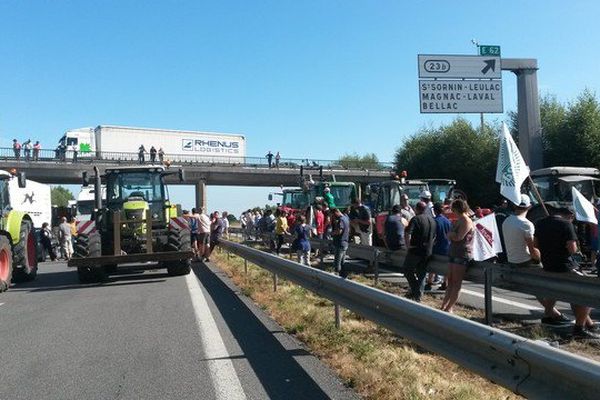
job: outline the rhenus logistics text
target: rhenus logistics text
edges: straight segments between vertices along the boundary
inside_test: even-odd
[[[230,154],[240,154],[240,143],[237,141],[217,140],[211,139],[206,140],[200,139],[182,139],[182,149],[185,151],[189,151],[202,153],[221,154],[225,153]]]
[[[428,80],[419,80],[421,112],[429,113],[444,112],[501,112],[502,108],[502,81],[474,81],[438,80],[434,81]]]

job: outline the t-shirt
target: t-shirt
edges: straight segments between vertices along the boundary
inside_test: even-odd
[[[210,233],[211,228],[210,230],[211,223],[210,218],[205,214],[199,214],[198,217],[199,221],[198,230],[199,233]]]
[[[316,233],[320,235],[324,233],[325,229],[325,217],[323,212],[319,210],[315,211],[315,219]]]
[[[434,218],[436,225],[436,235],[434,244],[432,252],[437,255],[448,255],[450,243],[449,238],[448,240],[447,235],[450,231],[452,227],[451,223],[444,215],[440,214]]]
[[[397,250],[405,248],[404,239],[404,232],[405,228],[402,221],[403,219],[402,215],[392,214],[387,217],[385,221],[384,228],[385,236],[387,245],[390,250]]]
[[[219,217],[212,225],[211,237],[213,240],[217,240],[221,238],[223,234],[225,228],[224,227],[223,220]]]
[[[324,195],[324,198],[327,203],[329,208],[336,208],[334,197],[330,192],[326,192]]]
[[[566,247],[566,242],[577,240],[577,236],[572,223],[558,216],[554,215],[543,218],[536,224],[534,235],[538,242],[541,255],[541,259],[544,270],[552,272],[567,272],[569,269],[569,263],[568,259],[570,255]]]
[[[403,209],[401,209],[401,213],[404,218],[408,221],[409,221],[415,216],[415,212],[413,210],[409,205],[407,208]]]
[[[68,222],[64,222],[59,225],[59,237],[61,241],[61,242],[65,242],[69,240],[71,240],[72,235],[71,234],[71,226]]]
[[[198,232],[199,222],[199,218],[196,217],[196,215],[193,215],[189,217],[189,223],[190,229],[192,234],[197,234]]]
[[[309,252],[311,248],[309,239],[310,235],[310,227],[305,224],[296,226],[295,231],[297,238],[297,251]]]
[[[276,223],[275,233],[279,235],[282,235],[287,231],[288,227],[288,222],[286,217],[278,217]]]
[[[507,257],[508,263],[518,264],[526,262],[531,260],[531,256],[526,241],[527,238],[533,239],[535,229],[533,223],[524,216],[511,215],[506,218],[502,224],[502,229],[504,241],[504,247]]]
[[[338,246],[347,247],[349,243],[350,221],[348,216],[342,213],[342,216],[336,219],[334,223],[334,229],[339,231],[339,233],[335,235],[332,235],[334,245]]]
[[[406,232],[411,235],[409,252],[416,255],[423,256],[429,256],[432,254],[432,250],[435,237],[436,227],[436,223],[432,216],[426,211],[421,214],[417,215],[411,219]]]
[[[360,231],[367,233],[371,231],[371,214],[369,209],[366,205],[362,205],[351,210],[350,216],[350,220],[363,220],[361,221],[369,220],[369,225],[359,224]]]

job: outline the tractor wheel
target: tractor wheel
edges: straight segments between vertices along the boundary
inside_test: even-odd
[[[11,279],[12,275],[12,252],[10,240],[5,236],[0,234],[0,292],[7,290],[10,284]]]
[[[173,229],[168,231],[168,241],[166,247],[166,251],[191,251],[191,237],[189,231],[185,230],[177,230]],[[190,273],[191,269],[191,259],[186,260],[172,261],[166,263],[167,273],[171,276],[186,275]]]
[[[32,226],[31,221],[22,221],[21,226],[19,241],[13,248],[13,261],[14,259],[13,280],[16,282],[22,282],[34,280],[37,275],[38,265],[36,240]]]
[[[91,235],[79,234],[76,239],[73,258],[78,258],[97,257],[101,256],[101,240],[100,235],[96,233],[92,233]],[[81,266],[77,268],[79,280],[82,283],[91,283],[104,281],[106,278],[106,272],[104,268],[100,266],[87,266],[81,267]]]

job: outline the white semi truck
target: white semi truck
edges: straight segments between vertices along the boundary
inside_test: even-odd
[[[95,206],[94,201],[95,191],[94,186],[91,185],[87,186],[82,186],[80,191],[74,204],[76,211],[75,213],[77,221],[89,221]],[[104,203],[106,200],[106,186],[102,184],[101,188],[102,192],[101,196]]]
[[[68,130],[59,141],[59,145],[65,145],[67,152],[66,157],[70,159],[73,155],[73,151],[77,150],[77,158],[91,158],[121,160],[136,160],[139,147],[143,145],[146,151],[145,158],[147,163],[150,158],[149,151],[153,145],[157,151],[162,148],[165,154],[164,159],[173,162],[230,162],[239,163],[243,162],[246,155],[246,144],[244,135],[207,132],[131,127],[107,125],[100,125],[94,128],[90,127]]]

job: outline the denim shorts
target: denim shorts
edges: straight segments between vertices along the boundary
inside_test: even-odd
[[[450,256],[449,259],[449,263],[453,264],[462,265],[466,267],[467,266],[472,262],[472,259],[465,258],[461,257],[456,257]]]

